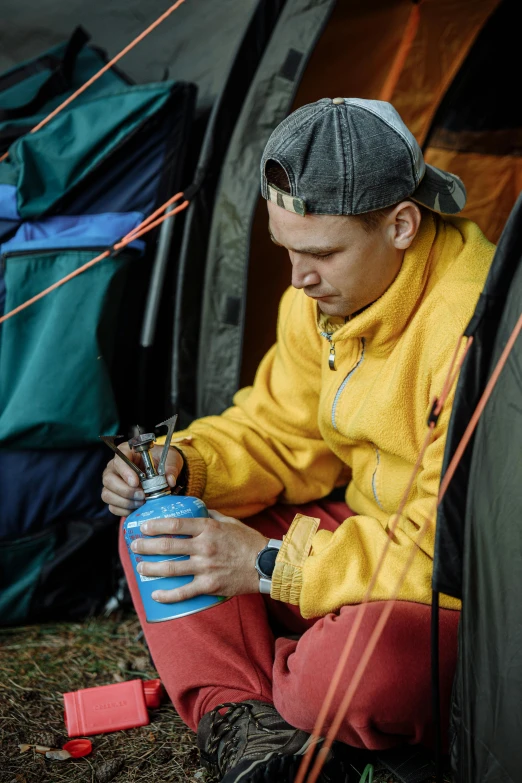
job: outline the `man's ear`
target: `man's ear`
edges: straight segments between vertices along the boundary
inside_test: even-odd
[[[422,216],[419,208],[413,201],[404,201],[396,205],[389,217],[389,225],[392,230],[392,241],[395,248],[399,250],[405,250],[410,247],[416,235],[420,225]]]

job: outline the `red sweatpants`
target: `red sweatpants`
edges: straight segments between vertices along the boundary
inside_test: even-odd
[[[156,668],[177,711],[188,726],[195,730],[201,717],[220,703],[254,699],[273,703],[284,719],[294,727],[311,732],[357,610],[357,606],[345,606],[338,612],[313,620],[302,619],[298,608],[258,594],[239,596],[215,607],[187,617],[161,623],[147,624],[126,548],[120,537],[120,553],[134,603]],[[391,615],[342,725],[338,738],[349,745],[371,749],[386,749],[405,742],[431,744],[430,637],[430,607],[421,604],[398,601]],[[277,505],[245,521],[268,537],[281,539],[297,511],[320,518],[322,528],[333,530],[352,512],[342,503],[312,503],[300,508]],[[456,661],[459,612],[440,610],[441,682],[442,709],[445,723],[448,719],[451,687]],[[383,607],[382,601],[369,604],[331,710],[332,719]]]

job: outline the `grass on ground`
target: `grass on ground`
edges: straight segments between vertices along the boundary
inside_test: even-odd
[[[67,740],[63,717],[63,692],[131,679],[150,679],[158,676],[151,664],[147,649],[141,637],[139,624],[133,614],[107,618],[94,618],[82,623],[67,623],[0,630],[0,783],[134,783],[200,783],[205,780],[205,773],[199,766],[194,734],[182,722],[170,702],[150,712],[151,722],[148,726],[91,737],[94,752],[86,758],[52,761],[32,750],[20,753],[19,744],[41,744],[60,748]],[[393,777],[377,774],[374,783],[396,783]]]

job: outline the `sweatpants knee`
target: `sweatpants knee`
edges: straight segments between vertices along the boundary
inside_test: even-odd
[[[361,747],[385,748],[400,742],[421,742],[431,733],[430,646],[430,607],[399,602],[395,607],[349,704],[339,735],[343,741]],[[322,618],[296,642],[286,639],[277,639],[273,686],[274,704],[284,719],[293,726],[308,731],[313,730],[354,620],[357,607],[344,607],[340,613]],[[368,606],[326,719],[324,733],[329,727],[353,679],[362,656],[366,650],[384,604],[373,603]],[[443,657],[449,660],[456,657],[456,618],[449,618],[455,629],[446,630],[446,621],[441,625],[441,641],[445,642]],[[448,673],[451,681],[451,664]]]

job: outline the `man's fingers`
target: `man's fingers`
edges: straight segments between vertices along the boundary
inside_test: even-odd
[[[158,537],[151,539],[138,538],[134,540],[131,545],[132,551],[138,554],[149,555],[189,555],[193,553],[195,545],[193,539],[189,538],[166,538]]]
[[[213,594],[206,583],[204,577],[196,577],[193,581],[181,587],[171,590],[157,590],[152,593],[152,598],[161,603],[176,603],[183,600],[187,600],[194,597],[206,594]]]
[[[140,483],[138,475],[119,457],[116,454],[111,463],[109,463],[109,467],[112,465],[114,472],[121,477],[128,486],[136,488],[139,487]],[[134,463],[138,463],[142,459],[137,454],[129,449],[125,449],[126,456]]]
[[[176,558],[168,560],[156,562],[143,560],[138,564],[137,569],[139,573],[147,576],[168,577],[194,575],[194,571],[198,571],[197,562],[197,558],[183,559]]]
[[[205,518],[166,518],[150,520],[141,525],[141,531],[148,536],[167,535],[182,535],[197,536],[204,530],[208,520]]]
[[[145,503],[144,499],[129,499],[121,496],[120,494],[113,492],[105,487],[102,491],[101,497],[104,502],[117,508],[125,510],[127,515],[132,511],[140,507]]]
[[[107,468],[103,475],[103,483],[105,490],[123,499],[124,498],[128,500],[144,500],[145,495],[141,487],[132,487],[119,475],[113,471]],[[113,502],[109,500],[102,494],[102,498],[107,502]],[[137,506],[128,506],[132,508]]]
[[[108,507],[110,512],[116,516],[126,518],[131,512],[131,510],[123,508],[117,505],[109,505]]]
[[[176,485],[176,473],[171,469],[170,471],[166,469],[165,477],[169,486],[173,489]]]
[[[176,450],[171,448],[168,452],[165,467],[165,477],[170,487],[174,488],[176,485],[176,480],[183,466],[183,460],[180,454]],[[163,446],[155,446],[152,450],[153,457],[156,464],[159,463],[163,449]]]
[[[211,509],[208,511],[210,518],[220,522],[237,522],[237,520],[232,517],[225,515],[218,511]]]

